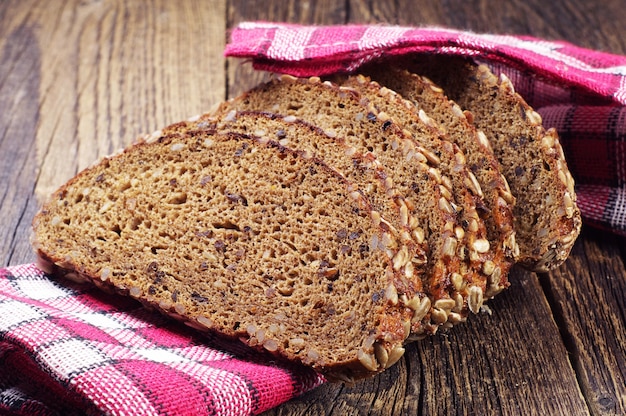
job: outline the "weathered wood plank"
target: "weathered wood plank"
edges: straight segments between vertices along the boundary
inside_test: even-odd
[[[576,245],[570,259],[563,266],[546,277],[545,285],[553,306],[572,360],[578,374],[579,381],[593,415],[626,415],[626,271],[618,248],[624,245],[624,240],[605,235],[601,236],[596,235],[585,238]]]
[[[33,22],[29,21],[26,7],[7,7],[0,16],[0,86],[0,216],[1,220],[0,233],[0,267],[20,262],[30,254],[28,243],[28,227],[36,205],[31,197],[38,167],[35,155],[35,138],[39,115],[39,95],[41,54]]]
[[[550,313],[550,309],[535,274],[518,269],[510,275],[512,284],[510,288],[488,303],[491,313],[470,317],[465,326],[451,332],[448,338],[440,341],[433,339],[433,349],[426,344],[422,353],[432,363],[443,362],[449,365],[427,367],[424,383],[440,393],[430,392],[424,402],[424,414],[480,414],[489,409],[498,409],[498,414],[565,414],[578,415],[587,414],[587,408],[577,384],[576,378],[568,362],[567,351],[561,342],[558,329]]]
[[[474,0],[450,2],[431,2],[435,4],[420,4],[418,8],[412,0],[397,0],[398,11],[397,24],[408,25],[423,24],[440,25],[479,32],[504,34],[525,34],[537,36],[547,39],[564,39],[584,47],[604,49],[623,54],[625,43],[623,37],[618,35],[626,30],[625,20],[626,10],[621,0],[610,0],[600,3],[591,3],[581,0],[547,2],[539,0],[532,0],[521,2],[501,2],[495,3],[485,0]]]
[[[66,179],[98,158],[128,144],[141,135],[201,112],[225,96],[224,61],[222,55],[225,39],[225,3],[188,0],[174,3],[164,0],[155,1],[149,8],[141,1],[115,2],[59,2],[59,7],[43,7],[43,14],[55,9],[57,15],[33,16],[37,21],[39,41],[47,45],[42,57],[42,65],[46,70],[42,72],[41,105],[42,116],[37,134],[39,158],[43,161],[37,191],[46,196]]]
[[[1,10],[0,114],[1,215],[7,219],[0,231],[0,253],[3,265],[32,261],[32,251],[29,246],[30,222],[41,199],[96,159],[130,143],[140,135],[204,111],[225,97],[224,49],[226,24],[226,7],[223,1],[186,0],[181,2],[155,1],[149,8],[141,1],[115,2],[55,1],[3,4]]]

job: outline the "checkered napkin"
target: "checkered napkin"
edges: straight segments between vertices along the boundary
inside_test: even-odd
[[[60,283],[50,279],[32,264],[0,269],[0,415],[73,415],[96,414],[123,415],[239,415],[256,414],[273,407],[321,384],[324,380],[310,369],[278,362],[271,356],[253,352],[237,341],[225,341],[200,334],[142,307],[132,299],[103,293],[92,285]]]
[[[517,91],[543,116],[546,127],[555,127],[559,132],[569,165],[577,184],[578,201],[586,224],[626,236],[626,57],[581,48],[565,42],[548,41],[526,36],[511,36],[480,34],[435,27],[424,28],[372,25],[326,26],[307,26],[262,22],[245,22],[232,30],[230,43],[225,50],[227,56],[251,59],[256,69],[299,76],[318,76],[338,72],[355,71],[360,66],[375,59],[413,53],[430,53],[467,56],[490,66],[495,73],[505,73],[513,82]]]

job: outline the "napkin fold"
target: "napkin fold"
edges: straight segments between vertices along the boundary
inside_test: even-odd
[[[323,378],[310,369],[276,360],[273,356],[251,350],[238,341],[221,339],[192,330],[157,313],[148,310],[132,299],[102,292],[90,284],[77,284],[52,280],[32,264],[0,269],[0,415],[73,415],[96,414],[123,415],[239,415],[259,414],[323,383]]]
[[[465,56],[490,66],[495,74],[503,73],[511,79],[516,89],[542,116],[546,127],[555,127],[559,133],[569,166],[577,185],[578,202],[585,224],[626,236],[626,57],[583,48],[561,41],[549,41],[533,37],[475,33],[440,27],[407,27],[376,25],[310,26],[265,22],[243,22],[232,30],[230,44],[226,46],[225,56],[250,59],[256,69],[302,77],[326,75],[337,72],[355,72],[363,64],[379,59],[409,54],[437,54]]]

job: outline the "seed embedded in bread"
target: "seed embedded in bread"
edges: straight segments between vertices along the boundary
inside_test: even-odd
[[[390,358],[383,365],[374,359],[375,350],[397,359],[413,312],[396,302],[394,294],[406,296],[393,285],[401,278],[392,268],[392,258],[402,245],[392,240],[394,236],[372,222],[370,205],[365,197],[354,199],[349,196],[354,190],[350,183],[319,160],[304,157],[275,143],[263,144],[249,138],[197,130],[185,133],[170,132],[151,143],[142,142],[80,173],[56,192],[34,218],[35,247],[46,264],[56,264],[57,272],[89,278],[101,287],[107,287],[131,296],[195,327],[243,339],[249,344],[312,366],[332,379],[353,380],[384,370]],[[386,249],[368,247],[372,238],[387,242]],[[348,237],[339,242],[335,237],[345,229]],[[129,198],[137,201],[132,210],[127,207]],[[99,212],[105,203],[111,205],[104,214]],[[85,187],[91,188],[88,198],[83,195]],[[130,187],[131,177],[139,181]],[[279,314],[290,319],[275,319]],[[208,175],[213,180],[202,183]]]

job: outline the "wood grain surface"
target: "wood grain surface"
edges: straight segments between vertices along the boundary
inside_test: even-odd
[[[131,143],[137,136],[202,112],[266,79],[268,75],[253,71],[249,63],[222,57],[229,28],[244,20],[266,20],[316,24],[381,23],[409,25],[441,25],[480,32],[525,34],[552,39],[563,39],[585,47],[626,54],[626,2],[619,0],[592,2],[581,0],[514,0],[500,3],[485,0],[395,1],[268,0],[262,1],[230,0],[131,1],[95,0],[2,0],[0,8],[0,266],[14,265],[35,260],[29,244],[30,222],[43,198],[72,176],[102,156]],[[624,239],[585,229],[567,262],[553,273],[538,275],[515,268],[511,276],[512,287],[488,303],[490,312],[472,316],[466,324],[409,346],[402,361],[385,373],[355,385],[327,384],[266,413],[270,415],[626,415],[626,280]]]

